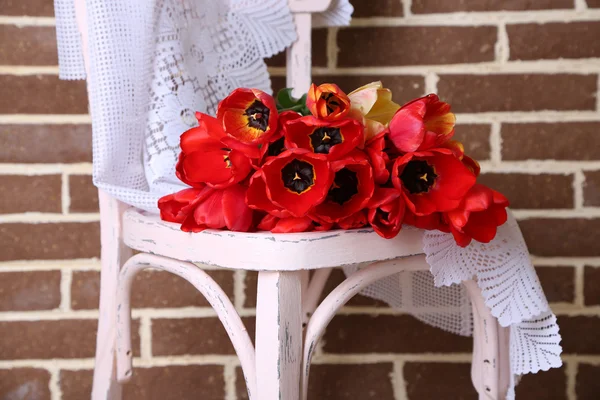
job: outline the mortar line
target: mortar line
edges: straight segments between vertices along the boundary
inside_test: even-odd
[[[439,77],[436,73],[432,72],[427,72],[424,78],[425,86],[425,94],[433,93],[437,93],[438,89],[437,90],[437,85],[439,81]]]
[[[563,23],[586,21],[594,21],[600,19],[600,9],[587,9],[585,14],[576,9],[568,10],[562,9],[560,10],[529,10],[525,12],[521,11],[461,11],[445,13],[415,14],[405,15],[401,17],[376,17],[352,18],[350,27],[383,27],[410,26],[446,26],[473,27],[495,25],[499,23],[518,24],[538,23],[539,24],[556,22]]]
[[[59,66],[22,66],[4,65],[0,65],[0,75],[28,76],[33,75],[59,75]]]
[[[140,358],[145,361],[148,361],[152,359],[152,319],[148,316],[142,316],[139,318],[140,322],[139,326],[140,348]]]
[[[72,274],[72,270],[68,269],[60,269],[61,274],[60,289],[61,299],[60,303],[59,308],[62,312],[67,312],[72,311],[71,306],[71,296]]]
[[[495,45],[495,53],[496,59],[500,64],[505,64],[509,61],[510,57],[510,48],[509,39],[505,23],[499,23],[497,26],[497,41]]]
[[[62,400],[62,391],[60,385],[60,369],[54,366],[50,366],[45,369],[50,373],[50,377],[48,386],[50,392],[51,400]]]
[[[585,182],[585,176],[582,170],[578,170],[574,172],[573,187],[574,204],[574,208],[580,210],[584,208],[584,196],[583,189]]]
[[[413,15],[412,10],[412,0],[401,0],[402,2],[403,10],[403,14],[404,18],[408,18],[412,16]]]
[[[54,17],[43,17],[21,16],[8,16],[0,15],[0,25],[16,25],[17,27],[34,26],[55,26],[56,22]]]
[[[69,175],[64,171],[61,175],[61,210],[62,214],[68,214],[70,207],[70,188]]]
[[[392,377],[392,387],[394,392],[394,396],[395,400],[409,400],[406,388],[406,383],[404,379],[403,371],[405,363],[406,362],[397,360],[393,362]]]
[[[586,0],[574,0],[574,7],[576,11],[584,11],[588,9],[588,6]]]
[[[490,145],[490,162],[493,167],[497,167],[502,161],[502,146],[501,127],[501,123],[497,121],[491,122],[491,127],[489,139]]]
[[[226,363],[223,367],[224,390],[225,392],[225,400],[237,400],[236,385],[236,366],[230,363]]]
[[[566,384],[566,394],[567,400],[577,400],[576,389],[576,378],[578,370],[579,365],[577,361],[570,361],[565,363],[565,372],[567,381]]]
[[[327,46],[326,50],[327,54],[327,68],[331,69],[335,69],[337,67],[338,51],[337,40],[337,36],[339,29],[338,27],[329,27],[327,34]]]
[[[234,297],[233,301],[235,309],[239,312],[245,309],[244,305],[246,298],[246,289],[245,280],[247,273],[245,270],[235,270],[234,275],[234,284],[233,289],[234,293]]]
[[[27,223],[31,224],[42,223],[67,223],[71,222],[80,223],[95,222],[100,220],[100,216],[99,213],[74,213],[70,214],[48,213],[35,213],[12,214],[5,214],[0,216],[0,224],[5,223]]]
[[[38,175],[61,174],[65,173],[68,174],[77,174],[90,175],[92,172],[92,163],[78,163],[72,164],[52,163],[42,164],[0,163],[0,174]]]
[[[585,307],[584,280],[585,272],[585,268],[583,264],[579,264],[574,267],[574,293],[575,291],[574,305],[583,308]]]

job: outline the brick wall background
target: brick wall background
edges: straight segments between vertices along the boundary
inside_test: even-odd
[[[564,368],[524,378],[517,391],[521,399],[550,399],[587,400],[600,398],[600,112],[600,0],[352,0],[357,10],[351,27],[314,30],[314,81],[335,81],[348,90],[381,77],[400,103],[432,91],[451,103],[459,121],[458,136],[466,142],[468,152],[483,163],[483,181],[509,195],[547,294],[559,319],[564,341]],[[99,216],[95,190],[91,180],[91,137],[84,82],[59,82],[51,0],[0,0],[0,313],[0,399],[79,400],[89,397],[96,328],[99,267]],[[470,340],[436,330],[371,300],[356,297],[331,324],[316,358],[311,380],[311,399],[376,399],[385,400],[476,399],[469,377]],[[141,273],[134,286],[136,378],[126,389],[127,399],[180,399],[189,398],[241,400],[246,398],[233,349],[208,304],[186,282],[163,273]],[[212,271],[253,329],[256,275],[240,272]],[[283,56],[268,60],[276,89],[284,84]],[[331,287],[343,278],[340,271],[332,277]]]

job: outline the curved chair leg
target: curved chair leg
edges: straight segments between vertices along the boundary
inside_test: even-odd
[[[306,291],[303,295],[302,300],[303,298],[303,323],[307,324],[310,317],[315,310],[326,283],[333,269],[331,268],[322,268],[315,271]]]
[[[117,298],[117,375],[120,382],[127,382],[132,377],[131,326],[131,317],[130,296],[133,279],[137,273],[146,268],[155,268],[170,272],[185,279],[201,292],[217,314],[227,332],[237,354],[246,380],[250,400],[256,400],[256,386],[255,351],[247,331],[242,321],[228,297],[218,284],[204,271],[193,264],[160,256],[147,254],[138,254],[129,259],[122,268],[119,279]]]
[[[479,400],[504,400],[508,390],[510,376],[509,357],[509,336],[508,328],[501,327],[496,318],[491,315],[491,311],[485,304],[481,291],[476,282],[471,280],[463,282],[471,301],[473,310],[473,338],[474,342],[473,351],[473,357],[471,373],[473,384],[479,395]]]
[[[407,271],[427,270],[430,266],[426,263],[424,255],[417,255],[409,257],[387,261],[378,262],[356,272],[351,275],[330,293],[316,309],[307,326],[303,357],[301,382],[301,395],[303,400],[307,400],[307,391],[311,360],[313,353],[327,326],[333,318],[336,312],[350,299],[368,285],[378,280],[400,272]]]
[[[121,400],[121,385],[117,382],[115,356],[117,335],[116,328],[116,298],[120,267],[131,254],[131,250],[123,244],[121,230],[121,215],[128,206],[99,190],[99,198],[101,218],[101,276],[99,314],[92,395],[92,400]]]

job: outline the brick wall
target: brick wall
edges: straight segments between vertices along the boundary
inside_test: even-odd
[[[459,120],[458,136],[466,141],[468,151],[482,162],[484,181],[509,195],[548,297],[558,315],[563,335],[565,367],[524,379],[518,389],[521,399],[600,399],[600,233],[600,105],[598,100],[600,65],[600,0],[354,0],[356,16],[350,28],[315,29],[314,70],[315,81],[334,80],[347,90],[380,77],[393,90],[398,103],[432,91],[451,103]],[[91,137],[84,82],[59,82],[51,0],[0,0],[0,303],[0,399],[80,400],[89,397],[96,327],[99,267],[98,216],[96,193],[91,182]],[[470,340],[436,330],[371,300],[359,297],[353,300],[332,323],[315,360],[310,389],[312,399],[378,399],[385,400],[476,399],[469,379]],[[231,346],[208,304],[184,281],[160,272],[143,272],[134,286],[135,378],[126,390],[129,399],[184,399],[203,392],[202,399],[245,400],[243,381]],[[238,308],[252,331],[257,276],[240,272],[212,271]],[[276,88],[284,84],[283,56],[269,60]],[[343,278],[338,270],[329,287]]]

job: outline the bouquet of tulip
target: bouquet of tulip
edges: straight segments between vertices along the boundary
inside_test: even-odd
[[[207,229],[224,229],[243,232],[262,230],[283,233],[371,227],[383,238],[394,238],[405,224],[424,229],[451,232],[459,245],[465,247],[473,239],[486,243],[495,238],[497,227],[506,221],[508,201],[502,194],[475,182],[480,170],[477,162],[466,155],[462,143],[453,140],[455,117],[450,111],[450,106],[433,94],[412,101],[401,107],[392,101],[392,92],[375,81],[346,95],[334,84],[311,85],[310,91],[299,99],[292,97],[290,88],[280,91],[276,99],[257,89],[238,88],[218,104],[216,118],[202,113],[196,113],[198,126],[181,134],[181,151],[176,168],[177,178],[192,187],[160,198],[158,205],[163,220],[180,223],[182,231],[197,232]]]

